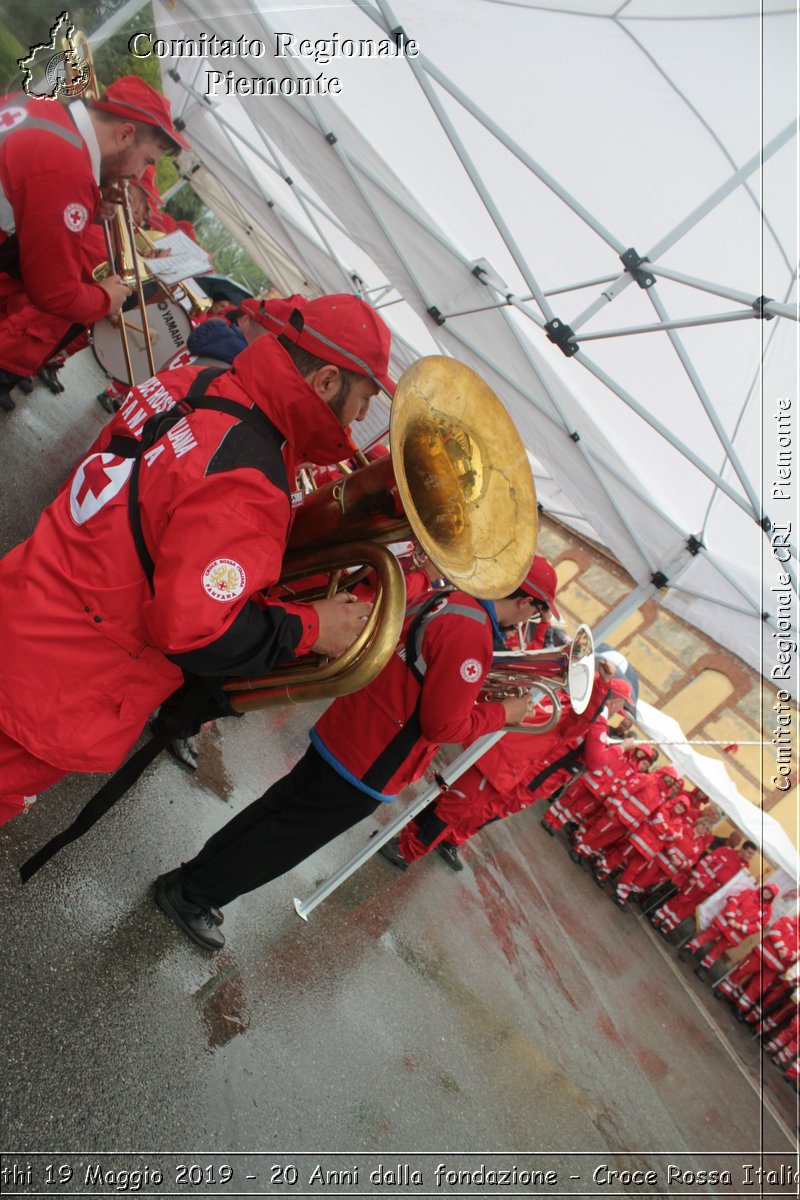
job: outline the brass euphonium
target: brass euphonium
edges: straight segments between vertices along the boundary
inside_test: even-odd
[[[512,726],[515,731],[538,734],[549,732],[562,716],[562,707],[557,690],[567,691],[573,712],[580,714],[586,710],[592,695],[595,670],[594,642],[590,629],[581,623],[570,644],[558,648],[501,652],[494,656],[492,667],[483,681],[481,693],[485,700],[500,700],[525,694],[535,687],[549,699],[554,711],[545,722]]]
[[[341,659],[320,663],[313,655],[275,669],[264,679],[230,680],[223,686],[235,711],[243,712],[268,706],[347,694],[366,686],[383,669],[397,645],[406,609],[403,571],[385,544],[414,537],[444,578],[466,593],[484,599],[500,599],[513,593],[527,573],[535,552],[537,529],[536,494],[527,454],[510,416],[487,384],[464,364],[439,356],[421,359],[402,375],[393,400],[390,431],[391,458],[383,458],[305,497],[295,520],[280,582],[367,563],[375,569],[380,585],[362,635]]]

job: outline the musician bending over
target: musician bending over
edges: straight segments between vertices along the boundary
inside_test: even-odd
[[[115,274],[96,284],[86,270],[83,243],[91,235],[93,222],[112,211],[101,198],[100,188],[116,180],[136,176],[166,153],[186,145],[173,127],[168,102],[140,77],[126,76],[111,84],[101,99],[64,105],[42,98],[8,97],[0,108],[0,408],[11,410],[15,405],[9,393],[19,380],[35,375],[56,351],[67,345],[87,326],[119,310],[131,291]]]
[[[362,630],[370,605],[345,595],[308,604],[270,601],[261,594],[278,581],[291,517],[295,459],[333,463],[355,452],[343,426],[364,417],[378,386],[389,388],[390,331],[370,306],[348,295],[322,297],[309,303],[279,337],[267,333],[243,351],[230,371],[190,366],[162,373],[138,387],[41,517],[32,537],[5,556],[0,571],[0,622],[4,638],[4,670],[0,679],[0,824],[22,809],[24,795],[41,791],[70,771],[114,771],[138,738],[150,713],[189,680],[174,720],[189,722],[223,676],[265,676],[273,666],[313,650],[335,657],[343,652]]]

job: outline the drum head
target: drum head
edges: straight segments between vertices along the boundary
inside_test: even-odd
[[[134,307],[123,314],[132,369],[132,379],[127,367],[120,327],[105,317],[92,327],[92,346],[95,357],[104,370],[116,380],[126,386],[143,382],[152,375],[146,350],[145,336],[140,307]],[[145,309],[150,336],[155,372],[161,370],[177,351],[185,345],[191,331],[191,322],[185,311],[178,303],[163,297],[146,304]]]

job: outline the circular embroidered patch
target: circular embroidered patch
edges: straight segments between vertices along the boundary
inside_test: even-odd
[[[463,679],[469,683],[474,683],[481,677],[481,668],[480,663],[476,660],[471,658],[466,660],[461,664],[460,673]]]
[[[74,232],[79,232],[83,230],[87,223],[89,214],[87,208],[82,204],[74,202],[66,206],[64,212],[64,221],[67,228]]]
[[[227,558],[217,558],[208,564],[202,575],[202,583],[205,590],[212,599],[222,602],[228,602],[234,600],[245,591],[246,575],[243,567],[234,560]]]

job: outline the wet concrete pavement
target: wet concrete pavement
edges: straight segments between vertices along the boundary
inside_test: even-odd
[[[23,889],[16,867],[78,812],[101,778],[71,776],[42,797],[26,815],[0,829],[0,893],[3,903],[2,1146],[20,1156],[50,1150],[115,1151],[375,1151],[388,1163],[414,1152],[458,1153],[534,1152],[560,1172],[559,1195],[593,1188],[587,1163],[663,1171],[666,1162],[734,1169],[768,1151],[792,1162],[797,1098],[757,1045],[636,914],[623,915],[567,857],[562,840],[548,838],[531,811],[484,831],[464,852],[466,869],[457,876],[436,856],[401,874],[380,858],[372,860],[303,923],[292,907],[361,845],[388,811],[364,823],[281,879],[226,909],[226,950],[213,956],[192,945],[155,907],[150,893],[154,877],[186,856],[301,755],[315,708],[230,719],[204,731],[197,778],[167,759],[154,764],[127,797],[78,844],[64,851]],[[105,418],[92,398],[102,380],[92,362],[69,363],[66,397],[37,392],[4,420],[0,435],[2,549],[21,539]],[[577,1162],[582,1183],[562,1185]],[[735,1194],[703,1187],[693,1194]],[[582,1194],[614,1194],[600,1185]],[[632,1192],[658,1194],[645,1184]]]

